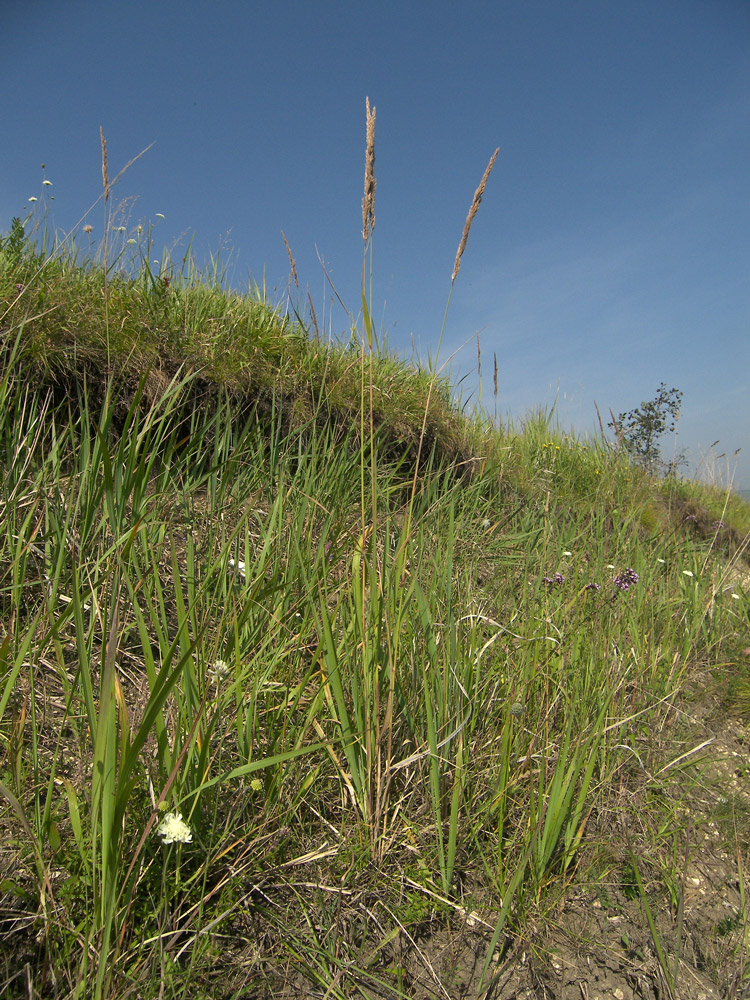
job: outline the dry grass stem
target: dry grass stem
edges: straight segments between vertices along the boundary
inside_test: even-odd
[[[102,152],[102,172],[105,202],[109,201],[108,200],[110,188],[108,169],[107,148],[106,141],[103,134],[103,129],[100,125],[100,136]]]
[[[460,270],[460,261],[465,249],[472,224],[481,202],[487,182],[499,152],[499,147],[493,154],[483,175],[479,186],[475,192],[471,207],[467,216],[458,250],[456,255],[452,277],[452,284],[455,280]]]
[[[374,206],[376,183],[374,172],[375,152],[374,144],[376,107],[370,108],[369,97],[366,97],[366,161],[364,191],[364,195],[362,203],[363,223],[363,240],[367,241],[374,227],[375,221]]]
[[[476,336],[477,344],[477,363],[478,367],[477,369],[478,373],[478,377],[482,378],[481,377],[481,351],[479,334],[477,332]]]
[[[308,290],[308,299],[310,310],[310,314],[314,329],[317,337],[319,338],[320,334],[316,313],[311,295]]]
[[[290,247],[286,237],[283,231],[280,231],[287,251],[290,263],[291,271],[296,287],[299,288],[298,277],[296,267],[296,262],[294,258]]]
[[[498,369],[497,358],[496,353],[493,352],[494,362],[494,396],[497,397],[498,393]]]

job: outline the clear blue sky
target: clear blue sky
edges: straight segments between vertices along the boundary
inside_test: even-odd
[[[42,195],[43,162],[54,223],[66,232],[101,193],[99,125],[107,137],[111,177],[151,142],[155,144],[119,181],[112,200],[129,199],[130,223],[154,223],[158,249],[191,239],[198,258],[221,250],[237,287],[265,280],[272,298],[283,301],[290,268],[280,232],[285,232],[296,259],[300,282],[335,335],[347,335],[348,319],[339,305],[332,310],[319,253],[350,312],[359,313],[366,95],[377,108],[373,305],[391,348],[426,360],[437,348],[456,250],[471,198],[493,149],[501,147],[456,283],[439,360],[468,344],[450,363],[464,395],[477,394],[475,333],[481,336],[484,400],[492,406],[492,353],[499,363],[498,412],[515,417],[555,402],[562,426],[584,432],[596,427],[595,399],[603,413],[630,409],[653,396],[661,381],[685,392],[677,446],[689,451],[694,466],[716,438],[732,460],[737,488],[750,488],[750,2],[744,0],[403,0],[392,2],[345,0],[4,0],[0,14],[1,135],[0,160],[0,229]],[[99,205],[87,220],[100,235],[104,215]]]

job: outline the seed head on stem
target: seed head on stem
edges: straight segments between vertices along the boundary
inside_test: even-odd
[[[375,152],[374,142],[376,107],[370,108],[369,97],[366,97],[366,163],[364,189],[364,196],[362,202],[363,224],[363,238],[366,243],[373,229],[375,221],[374,206],[376,183],[374,172]]]
[[[453,284],[459,272],[461,259],[465,249],[471,227],[478,210],[490,174],[493,168],[496,159],[499,152],[499,147],[493,154],[483,175],[479,186],[475,192],[471,206],[465,222],[461,239],[455,259],[451,282]]]
[[[110,188],[108,169],[107,148],[106,141],[103,133],[103,129],[100,125],[100,135],[102,154],[102,172],[104,192],[104,198],[105,202],[108,200]]]

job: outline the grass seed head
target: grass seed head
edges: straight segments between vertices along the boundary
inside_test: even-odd
[[[103,133],[103,129],[100,125],[100,137],[102,153],[102,172],[105,202],[108,200],[110,188],[108,169],[107,148],[106,141]]]
[[[454,267],[451,281],[454,282],[460,270],[460,262],[466,246],[471,227],[478,210],[489,177],[500,149],[498,147],[493,154],[483,175],[479,186],[475,191],[473,200],[465,222],[461,239],[454,263]]]
[[[288,255],[290,263],[291,271],[296,287],[299,288],[299,284],[296,266],[296,262],[294,258],[289,244],[283,230],[281,233]]]
[[[363,224],[363,240],[367,241],[374,227],[375,221],[374,206],[376,183],[374,172],[375,152],[375,147],[374,143],[376,108],[370,109],[369,97],[366,97],[366,160],[364,190],[364,196],[362,202]]]

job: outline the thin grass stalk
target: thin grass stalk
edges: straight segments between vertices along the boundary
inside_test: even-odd
[[[639,867],[635,855],[631,853],[630,866],[635,877],[640,900],[647,919],[652,940],[660,968],[663,974],[669,998],[673,999],[675,995],[676,983],[661,936],[657,927],[652,910],[645,891]]]
[[[100,126],[100,137],[102,160],[102,172],[104,208],[104,231],[102,247],[103,261],[105,328],[107,348],[107,362],[108,370],[111,370],[109,316],[108,275],[108,258],[107,254],[108,246],[109,220],[109,201],[110,187],[108,167],[107,145],[103,132],[104,127]]]
[[[436,358],[440,355],[444,335],[454,286],[460,267],[460,262],[466,247],[471,227],[478,210],[490,174],[499,152],[499,148],[494,152],[482,177],[479,188],[475,192],[464,226],[454,264],[449,292],[437,345]],[[410,525],[413,511],[413,504],[417,489],[417,481],[430,406],[437,373],[433,373],[428,389],[427,396],[423,410],[423,417],[416,455],[410,500],[407,510],[407,524]]]

